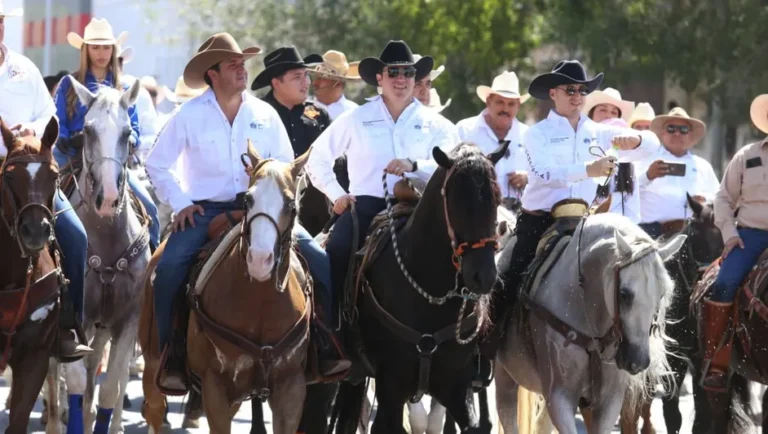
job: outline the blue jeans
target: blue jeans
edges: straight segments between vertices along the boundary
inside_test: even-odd
[[[712,301],[723,302],[732,302],[735,298],[737,292],[744,279],[746,278],[758,260],[763,251],[768,247],[768,231],[758,229],[746,228],[739,228],[738,232],[744,244],[744,250],[738,246],[731,250],[727,257],[723,259],[719,273],[713,287],[712,292],[710,297]]]
[[[159,246],[160,240],[160,225],[158,215],[158,210],[149,193],[133,174],[129,171],[128,178],[128,184],[131,189],[137,196],[144,206],[153,224],[149,227],[150,241],[153,250]],[[54,157],[60,167],[69,164],[69,160],[66,155],[55,146],[53,152]]]
[[[330,263],[329,258],[327,253],[309,233],[306,229],[297,222],[294,227],[293,233],[296,237],[299,249],[302,255],[306,260],[315,283],[314,288],[316,298],[316,302],[322,310],[322,317],[329,326],[332,318],[333,295],[332,295]]]
[[[69,209],[56,217],[55,234],[62,251],[61,265],[65,276],[70,281],[68,289],[74,308],[79,320],[82,321],[84,298],[84,279],[88,244],[86,232],[79,218],[62,191],[58,190],[54,197],[54,212]]]

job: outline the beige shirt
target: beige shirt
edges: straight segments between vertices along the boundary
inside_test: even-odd
[[[736,227],[740,226],[768,230],[768,145],[768,138],[760,142],[751,144],[739,150],[728,165],[714,201],[715,223],[720,230],[725,241],[738,235]],[[738,210],[738,217],[734,216]]]

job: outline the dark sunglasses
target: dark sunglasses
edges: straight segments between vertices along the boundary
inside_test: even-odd
[[[674,131],[679,131],[681,135],[685,135],[689,133],[690,131],[690,127],[686,125],[667,125],[666,128],[666,132],[670,134],[674,134],[676,132]]]
[[[411,67],[387,67],[387,73],[389,77],[393,79],[398,77],[402,73],[405,78],[411,78],[415,77],[417,71],[415,67],[409,66]]]
[[[565,88],[558,87],[558,90],[559,89],[565,92],[568,96],[572,96],[576,94],[578,92],[580,95],[585,96],[589,94],[588,88],[585,86],[581,86],[577,88],[574,86],[569,86]]]

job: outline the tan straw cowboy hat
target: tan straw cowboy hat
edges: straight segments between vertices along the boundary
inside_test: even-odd
[[[348,62],[346,55],[342,52],[334,50],[329,50],[322,55],[323,62],[309,69],[309,73],[315,75],[319,78],[326,78],[338,80],[356,81],[361,79],[358,72],[359,61],[352,62]]]
[[[756,128],[757,128],[764,133],[768,133],[768,94],[763,94],[756,97],[751,104],[750,111],[751,119]]]
[[[703,138],[706,133],[706,124],[700,120],[690,117],[686,111],[681,107],[675,107],[670,111],[668,115],[660,115],[655,117],[651,123],[650,130],[658,136],[660,137],[668,121],[682,119],[691,124],[691,130],[689,134],[691,138],[691,143],[696,144]]]
[[[505,98],[516,99],[514,98],[520,99],[520,104],[524,103],[530,98],[529,94],[521,96],[519,90],[519,80],[515,72],[505,71],[503,73],[495,77],[491,86],[483,85],[477,86],[476,91],[477,96],[485,103],[491,94],[495,94]]]
[[[4,5],[4,1],[0,0],[0,17],[19,17],[23,15],[23,8],[17,8],[12,10],[6,11]]]
[[[636,122],[641,121],[646,121],[651,122],[655,117],[655,112],[652,106],[646,102],[638,103],[633,112],[630,118],[628,123],[631,128]]]
[[[633,112],[635,104],[633,101],[628,101],[622,100],[620,92],[618,90],[609,87],[604,90],[597,90],[587,95],[585,105],[582,111],[584,114],[588,114],[593,108],[601,104],[607,104],[615,106],[619,109],[621,118],[629,123],[629,120]]]
[[[84,33],[82,37],[74,32],[69,32],[67,36],[67,40],[71,46],[79,50],[82,48],[83,44],[100,45],[114,45],[123,46],[129,34],[123,30],[117,38],[115,38],[112,27],[106,19],[92,18],[88,25],[84,28]]]
[[[182,75],[178,78],[174,91],[163,85],[164,93],[168,100],[175,104],[181,104],[186,102],[193,98],[198,96],[205,92],[208,86],[198,89],[193,89],[187,86]]]
[[[190,60],[186,66],[183,74],[184,80],[189,87],[193,89],[203,88],[206,84],[204,80],[204,75],[206,71],[218,63],[236,56],[241,57],[245,60],[250,59],[261,52],[260,47],[249,47],[242,51],[239,46],[232,36],[228,33],[219,33],[212,36],[201,45],[198,50],[196,55]]]

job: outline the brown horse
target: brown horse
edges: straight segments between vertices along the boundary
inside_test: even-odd
[[[6,433],[26,433],[32,409],[48,372],[50,358],[54,351],[58,333],[60,288],[63,280],[54,239],[54,226],[53,204],[58,185],[58,168],[51,151],[59,132],[57,120],[52,117],[42,137],[17,137],[0,118],[0,133],[9,153],[0,168],[0,246],[0,311],[0,373],[10,364],[16,386],[12,388],[10,403],[10,421]],[[50,421],[57,418],[55,405],[49,405]],[[50,423],[47,432],[60,432],[58,423]]]
[[[232,419],[243,401],[251,397],[268,400],[274,415],[273,432],[277,434],[294,434],[298,426],[306,390],[305,370],[312,303],[310,299],[311,279],[302,258],[297,254],[292,229],[296,218],[295,205],[296,180],[309,154],[303,155],[290,164],[269,159],[263,160],[256,154],[250,158],[256,173],[251,177],[251,187],[245,195],[245,212],[243,223],[230,230],[215,251],[210,255],[198,278],[191,281],[188,297],[192,307],[187,336],[187,355],[191,372],[200,378],[203,404],[211,433],[229,433]],[[161,355],[156,341],[157,331],[153,321],[154,305],[151,275],[162,251],[161,247],[151,260],[145,279],[145,297],[140,323],[139,337],[145,360],[144,385],[145,402],[143,412],[152,433],[159,433],[167,404],[155,382]]]

